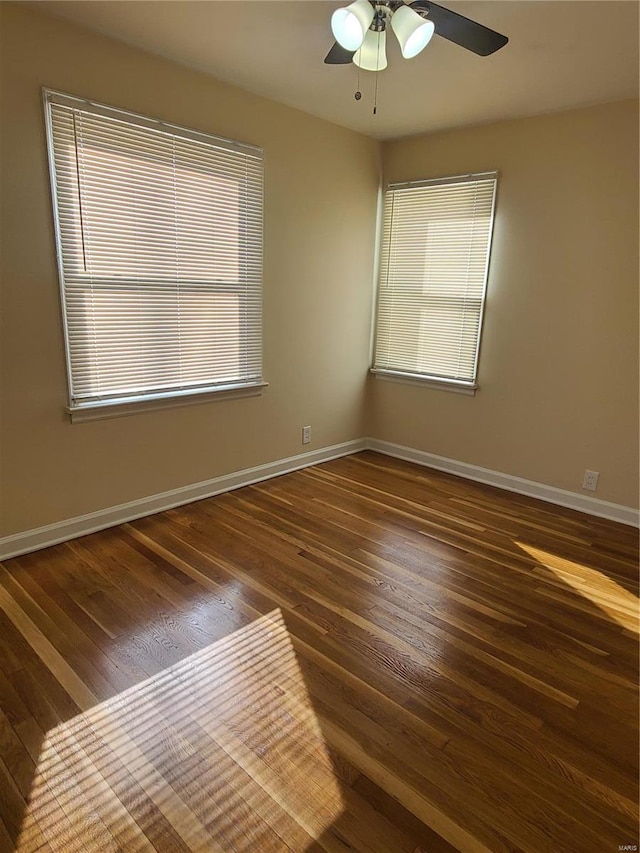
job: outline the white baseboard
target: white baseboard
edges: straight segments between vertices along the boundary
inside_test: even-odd
[[[4,560],[171,508],[229,491],[316,464],[369,449],[387,455],[555,504],[636,527],[640,525],[639,510],[567,491],[554,487],[389,442],[371,438],[363,438],[289,457],[201,482],[12,535],[0,539],[0,560]]]
[[[145,516],[160,512],[181,505],[229,491],[322,462],[362,451],[367,447],[366,439],[357,439],[268,463],[165,492],[23,532],[0,538],[0,560],[4,560]]]
[[[640,510],[586,496],[515,476],[495,471],[378,439],[368,438],[366,442],[367,448],[383,454],[419,464],[423,466],[446,472],[520,494],[539,499],[544,501],[636,527],[640,526]]]

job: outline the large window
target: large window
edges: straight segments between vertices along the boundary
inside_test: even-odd
[[[71,413],[105,406],[214,392],[256,388],[263,384],[261,361],[261,289],[262,275],[263,159],[261,150],[46,90],[45,101],[67,353]]]
[[[388,185],[385,198],[377,310],[375,353],[373,371],[383,375],[445,383],[450,386],[471,390],[476,387],[478,353],[489,259],[497,177],[495,172],[439,180]]]

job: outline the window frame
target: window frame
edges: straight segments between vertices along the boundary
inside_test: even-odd
[[[41,92],[44,111],[47,158],[52,203],[55,247],[63,334],[67,385],[67,403],[65,409],[73,423],[119,416],[160,409],[260,395],[269,382],[264,381],[262,308],[264,273],[263,267],[264,221],[264,150],[257,146],[229,139],[77,96],[42,87]],[[261,216],[260,225],[261,264],[260,285],[260,378],[182,388],[150,389],[125,395],[92,399],[81,402],[75,401],[73,390],[72,351],[67,313],[63,243],[58,198],[53,124],[51,108],[55,104],[75,108],[84,108],[92,113],[125,122],[129,125],[176,135],[223,150],[246,154],[261,162],[259,191]],[[205,286],[208,292],[236,292],[246,297],[244,285],[209,281]],[[118,285],[117,278],[94,276],[94,287]],[[239,356],[241,362],[247,359],[247,347],[243,346]],[[242,324],[246,324],[246,307],[240,310]],[[240,264],[246,263],[244,244]],[[247,337],[242,339],[245,344],[251,340]],[[184,287],[189,288],[189,281],[185,280]],[[191,282],[192,287],[197,287],[199,283]]]
[[[378,241],[376,267],[375,300],[373,316],[373,326],[370,373],[377,379],[392,381],[473,396],[479,388],[478,377],[487,293],[489,279],[499,181],[500,173],[497,169],[483,172],[387,183],[382,192],[381,216],[378,231]],[[376,366],[376,355],[379,332],[379,309],[382,287],[382,273],[380,260],[383,249],[384,218],[386,214],[387,194],[392,191],[433,186],[443,186],[481,181],[494,179],[494,183],[484,274],[484,281],[481,295],[473,374],[473,380],[465,380],[431,374],[400,370]]]

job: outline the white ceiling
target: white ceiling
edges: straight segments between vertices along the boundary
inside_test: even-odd
[[[106,0],[49,0],[35,4],[44,10],[67,18],[254,92],[380,139],[386,139],[447,128],[638,96],[638,2],[631,0],[516,0],[439,2],[508,36],[511,42],[494,56],[481,58],[441,38],[434,38],[425,51],[413,60],[403,60],[394,37],[388,39],[389,68],[378,75],[378,111],[372,115],[374,73],[361,72],[360,82],[363,98],[356,102],[356,66],[327,66],[322,62],[333,41],[328,20],[334,8],[348,4],[329,0],[179,0],[111,2]]]

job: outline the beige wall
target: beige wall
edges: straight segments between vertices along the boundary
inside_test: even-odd
[[[302,452],[300,430],[305,423],[313,425],[313,449],[361,437],[365,432],[363,417],[368,351],[372,263],[379,153],[377,143],[350,131],[246,93],[205,76],[27,8],[3,3],[2,8],[2,426],[2,535],[21,531]],[[66,385],[41,97],[42,85],[265,147],[264,364],[269,387],[259,398],[205,404],[71,426],[64,412]]]
[[[314,449],[368,435],[578,492],[585,467],[601,471],[597,497],[630,506],[638,504],[638,227],[637,102],[627,102],[384,144],[385,176],[392,181],[498,168],[501,172],[493,254],[479,377],[481,387],[475,398],[367,378],[372,261],[379,146],[371,140],[17,4],[1,4],[2,19],[2,362],[1,406],[2,496],[0,536],[11,534],[302,452],[300,427],[312,424]],[[264,340],[265,376],[271,385],[260,398],[211,403],[73,425],[64,413],[66,383],[40,86],[50,87],[262,146],[266,157]]]
[[[385,180],[394,181],[499,169],[500,173],[494,239],[479,371],[480,388],[475,398],[370,378],[369,434],[374,437],[580,493],[584,468],[601,472],[597,498],[638,507],[638,102],[624,102],[391,142],[384,146]]]

